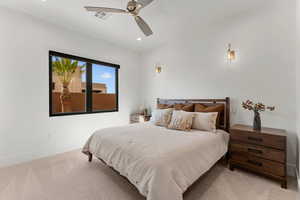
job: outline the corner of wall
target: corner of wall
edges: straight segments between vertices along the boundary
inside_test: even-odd
[[[300,156],[299,158],[300,154],[299,151],[300,147],[299,149],[300,142],[300,138],[299,135],[297,140],[298,142],[296,151],[298,155],[297,156],[296,158],[299,160],[296,161],[297,165],[295,170],[296,172],[296,177],[298,181],[298,186],[300,191],[300,165],[299,167],[300,163],[299,165],[300,161]],[[298,134],[300,134],[299,129],[298,130]]]
[[[299,148],[300,142],[300,102],[299,104],[300,96],[300,90],[299,92],[300,86],[299,88],[300,80],[300,76],[299,78],[300,72],[300,67],[299,65],[300,61],[299,57],[300,53],[300,13],[299,15],[300,7],[300,1],[296,1],[296,10],[295,8],[296,16],[296,61],[296,72],[295,76],[296,80],[296,90],[297,106],[296,104],[297,112],[297,121],[296,119],[297,125],[297,137],[298,137],[297,142],[297,144],[298,142],[296,151],[297,155],[297,165],[296,174],[298,181],[298,186],[300,190],[300,152],[299,154],[300,146]]]

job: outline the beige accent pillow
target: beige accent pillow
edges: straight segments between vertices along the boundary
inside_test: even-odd
[[[155,125],[159,126],[163,126],[167,127],[170,122],[172,115],[173,109],[171,108],[169,109],[157,109],[152,112],[151,123],[152,121]]]
[[[192,127],[194,129],[202,130],[207,131],[215,132],[216,130],[216,125],[218,114],[218,112],[211,112],[207,113],[201,112],[194,112],[195,118],[194,116]]]
[[[219,125],[220,127],[220,123],[224,120],[224,111],[225,109],[224,104],[217,104],[208,106],[201,104],[195,104],[194,111],[195,112],[207,112],[205,113],[212,112],[218,112],[217,122],[216,122],[218,127]]]
[[[171,121],[168,126],[168,128],[173,129],[187,131],[191,129],[192,127],[193,120],[194,116],[194,113],[182,111],[178,111],[174,110],[172,116]]]

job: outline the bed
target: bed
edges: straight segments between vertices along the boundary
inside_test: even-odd
[[[83,152],[89,156],[89,161],[92,161],[92,156],[96,157],[128,179],[147,200],[182,200],[184,192],[200,177],[205,173],[219,160],[226,155],[228,147],[229,136],[228,132],[229,124],[229,98],[224,99],[188,100],[162,99],[158,99],[158,103],[172,104],[177,103],[195,103],[200,102],[207,105],[224,104],[224,112],[221,112],[220,123],[216,132],[209,132],[197,130],[193,130],[186,132],[159,127],[150,122],[135,124],[119,127],[108,128],[96,131],[89,139],[83,148]]]

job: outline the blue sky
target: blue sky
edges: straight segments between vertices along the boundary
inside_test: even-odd
[[[108,67],[106,66],[93,64],[93,83],[102,83],[106,84],[107,88],[107,93],[115,93],[115,75],[116,69],[112,67]]]
[[[92,69],[93,76],[92,78],[92,82],[95,83],[99,83],[106,84],[107,88],[107,93],[115,93],[115,68],[109,67],[102,65],[93,64]],[[82,81],[85,82],[86,80],[86,75],[84,72],[82,75]],[[80,65],[84,65],[86,63],[79,62]]]

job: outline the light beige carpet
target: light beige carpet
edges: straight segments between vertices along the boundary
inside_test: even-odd
[[[145,200],[132,185],[114,171],[104,165],[99,161],[94,159],[92,163],[87,162],[87,157],[78,151],[74,151],[67,153],[42,159],[19,165],[0,169],[0,200]],[[196,182],[184,195],[184,200],[294,200],[299,197],[296,188],[296,181],[290,180],[288,190],[281,189],[279,183],[239,170],[231,171],[222,165],[218,164],[205,175]]]

